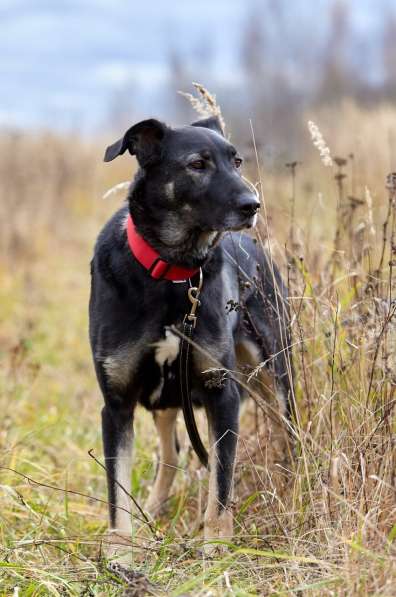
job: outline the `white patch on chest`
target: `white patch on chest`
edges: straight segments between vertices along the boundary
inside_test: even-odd
[[[168,365],[173,363],[176,359],[178,355],[180,346],[180,338],[175,335],[170,331],[166,330],[165,334],[165,338],[151,345],[155,348],[155,359],[159,366],[163,367],[166,361]]]
[[[166,196],[169,200],[173,200],[175,196],[174,193],[174,182],[172,181],[167,183],[166,183],[164,187]]]
[[[151,393],[149,400],[151,404],[155,404],[160,398],[164,383],[164,373],[163,369],[166,362],[170,366],[176,359],[178,355],[180,347],[180,339],[168,330],[166,330],[164,339],[152,344],[155,349],[155,360],[159,366],[161,371],[161,378],[159,386]]]

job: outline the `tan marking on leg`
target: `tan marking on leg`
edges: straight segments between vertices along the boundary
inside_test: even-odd
[[[283,390],[277,389],[275,394],[278,405],[279,411],[282,416],[286,416],[287,412],[287,404]]]
[[[202,342],[198,342],[198,347],[193,349],[193,366],[196,373],[201,374],[206,371],[214,368],[217,369],[221,366],[222,357],[228,353],[229,347],[227,343],[218,343],[216,346],[216,352],[214,352],[213,346],[206,345]]]
[[[267,469],[267,477],[270,481],[271,488],[281,493],[285,486],[285,469],[289,468],[292,461],[292,447],[284,418],[287,414],[287,407],[285,395],[281,389],[276,387],[275,379],[264,365],[255,377],[251,379],[249,385],[259,397],[258,402],[264,417],[259,417],[261,422],[258,429],[256,425],[257,439],[257,456],[262,457],[263,453],[259,442],[263,442]],[[251,340],[243,340],[237,347],[238,366],[250,365],[253,369],[260,363],[261,355],[256,345]],[[253,412],[246,402],[245,409],[250,411],[248,415],[253,416]],[[256,454],[249,457],[254,461]],[[257,426],[257,411],[255,417]]]
[[[134,344],[126,344],[119,347],[113,354],[109,355],[103,359],[103,367],[110,383],[113,387],[124,388],[127,386],[130,381],[135,369],[137,361],[142,351],[142,346]]]
[[[131,432],[130,442],[120,447],[117,454],[117,458],[115,470],[116,490],[116,503],[119,508],[116,513],[116,519],[115,528],[124,532],[130,533],[132,529],[131,524],[131,500],[126,492],[130,493],[131,489],[132,446],[133,435]]]
[[[159,435],[159,465],[155,481],[145,508],[150,514],[155,515],[159,511],[166,501],[177,469],[178,460],[178,456],[176,448],[176,421],[178,408],[172,408],[161,411],[157,411],[154,418],[156,427]]]
[[[131,519],[132,507],[132,503],[130,498],[126,492],[130,493],[131,489],[132,449],[133,445],[133,433],[132,428],[123,445],[120,446],[116,458],[115,474],[114,475],[116,483],[115,488],[115,502],[117,506],[114,526],[109,529],[108,540],[107,556],[118,561],[126,563],[130,563],[131,559],[131,548],[132,526]]]
[[[251,379],[252,387],[264,398],[273,402],[273,398],[276,399],[280,415],[285,416],[287,411],[287,402],[284,393],[281,389],[276,387],[274,378],[265,366],[262,366],[256,378]],[[254,368],[260,364],[261,356],[258,348],[251,340],[244,340],[236,346],[236,351],[238,366],[248,365]]]
[[[209,456],[210,471],[209,482],[208,501],[204,519],[204,537],[206,541],[217,539],[222,539],[231,540],[233,536],[233,516],[231,510],[227,509],[219,511],[218,490],[218,460],[216,446],[210,424],[209,422],[209,445],[210,443]],[[211,555],[218,550],[219,546],[209,543],[204,546],[204,550],[207,555]],[[230,495],[230,502],[233,496]]]
[[[236,345],[236,353],[238,365],[240,367],[248,366],[254,368],[260,364],[261,360],[260,352],[257,346],[250,340],[244,340],[244,341]],[[274,378],[267,369],[263,366],[260,370],[257,376],[252,377],[249,383],[254,391],[263,396],[264,399],[270,400],[274,398],[275,394]]]
[[[278,437],[287,438],[286,428],[284,418],[287,414],[287,405],[284,393],[281,389],[276,387],[275,380],[269,371],[263,366],[255,377],[251,379],[250,384],[253,390],[263,398],[273,408],[269,410],[272,430]],[[248,340],[245,340],[237,346],[237,357],[239,366],[248,364],[255,368],[260,362],[260,352],[254,343]],[[286,444],[283,449],[289,451],[289,448]]]

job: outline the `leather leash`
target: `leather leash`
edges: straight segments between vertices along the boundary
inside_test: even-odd
[[[192,446],[197,455],[204,466],[209,470],[208,454],[206,449],[202,442],[196,423],[193,407],[189,382],[190,370],[190,349],[197,320],[197,310],[200,304],[199,298],[203,282],[203,278],[202,269],[200,269],[198,286],[193,286],[188,289],[188,297],[191,303],[191,311],[184,316],[180,350],[180,384],[183,414],[186,427],[190,440]]]

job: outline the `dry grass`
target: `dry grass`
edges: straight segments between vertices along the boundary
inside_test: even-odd
[[[245,414],[240,441],[234,506],[236,537],[226,556],[206,561],[200,552],[201,516],[207,481],[185,446],[167,518],[160,520],[155,537],[135,519],[134,565],[155,583],[154,594],[185,595],[394,595],[396,522],[395,449],[396,326],[394,314],[396,243],[395,195],[384,186],[389,167],[390,131],[396,114],[386,107],[374,117],[347,105],[342,113],[308,115],[319,127],[334,157],[355,154],[346,164],[324,169],[315,147],[304,163],[275,176],[262,176],[267,215],[258,231],[262,242],[270,246],[290,283],[295,353],[298,446],[294,463],[285,471],[271,452],[272,432],[265,413],[251,407]],[[0,402],[3,418],[0,433],[1,562],[0,593],[9,596],[17,586],[21,595],[122,595],[126,585],[107,570],[102,555],[102,536],[106,522],[104,471],[87,455],[90,448],[101,459],[99,420],[101,401],[93,374],[87,339],[88,264],[97,230],[118,204],[117,199],[105,204],[99,200],[106,188],[129,177],[130,162],[126,157],[111,168],[99,164],[101,151],[68,138],[2,138],[0,145],[8,160],[1,178],[1,243],[6,256],[0,270],[1,332]],[[155,470],[155,438],[150,417],[141,410],[137,418],[136,459],[131,481],[132,494],[143,505]],[[356,139],[357,122],[368,143]]]

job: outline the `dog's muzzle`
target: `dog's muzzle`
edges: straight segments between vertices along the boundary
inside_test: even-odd
[[[250,194],[246,195],[242,195],[238,200],[236,207],[236,209],[242,217],[247,219],[254,217],[258,211],[260,207],[260,202],[254,197]]]

